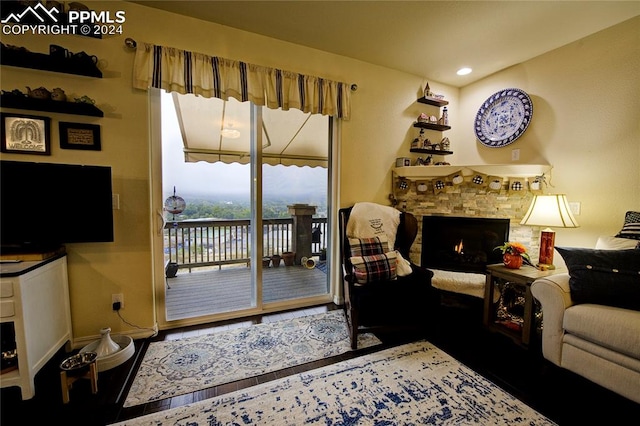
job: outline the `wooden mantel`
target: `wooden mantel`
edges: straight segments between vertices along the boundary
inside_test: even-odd
[[[512,164],[489,165],[486,164],[482,165],[439,165],[417,166],[395,167],[393,170],[396,175],[410,180],[425,179],[447,176],[457,172],[462,171],[463,176],[469,176],[475,173],[481,173],[492,176],[511,177],[531,177],[540,176],[549,173],[552,168],[552,165]]]

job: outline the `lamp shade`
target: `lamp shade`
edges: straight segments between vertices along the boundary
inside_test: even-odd
[[[570,210],[565,194],[555,194],[553,195],[535,195],[527,212],[520,225],[553,227],[558,228],[574,228],[579,226],[576,220]]]

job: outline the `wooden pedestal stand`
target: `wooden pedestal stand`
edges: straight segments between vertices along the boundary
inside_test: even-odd
[[[81,375],[68,377],[66,371],[61,371],[61,382],[63,403],[66,404],[69,402],[69,390],[71,389],[74,382],[79,379],[85,378],[91,380],[91,385],[92,393],[95,394],[98,392],[97,381],[98,377],[97,370],[97,362],[93,361],[89,366],[89,370]]]

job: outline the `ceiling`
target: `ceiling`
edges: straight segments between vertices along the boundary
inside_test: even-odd
[[[328,1],[133,1],[140,4],[225,25],[421,76],[456,87],[462,87],[487,76],[557,48],[624,21],[640,15],[640,1]],[[466,76],[456,76],[456,70],[464,66],[473,68],[473,72]]]

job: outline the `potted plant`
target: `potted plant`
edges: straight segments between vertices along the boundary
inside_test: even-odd
[[[524,261],[527,264],[531,265],[531,261],[526,248],[523,244],[516,242],[506,242],[504,245],[496,247],[494,250],[498,249],[502,252],[503,256],[503,262],[506,267],[512,269],[519,269],[522,265]]]
[[[271,256],[272,267],[280,267],[281,257],[279,254],[275,254]]]
[[[295,257],[295,253],[290,251],[288,251],[282,253],[282,259],[283,259],[286,266],[293,266],[294,264]]]

